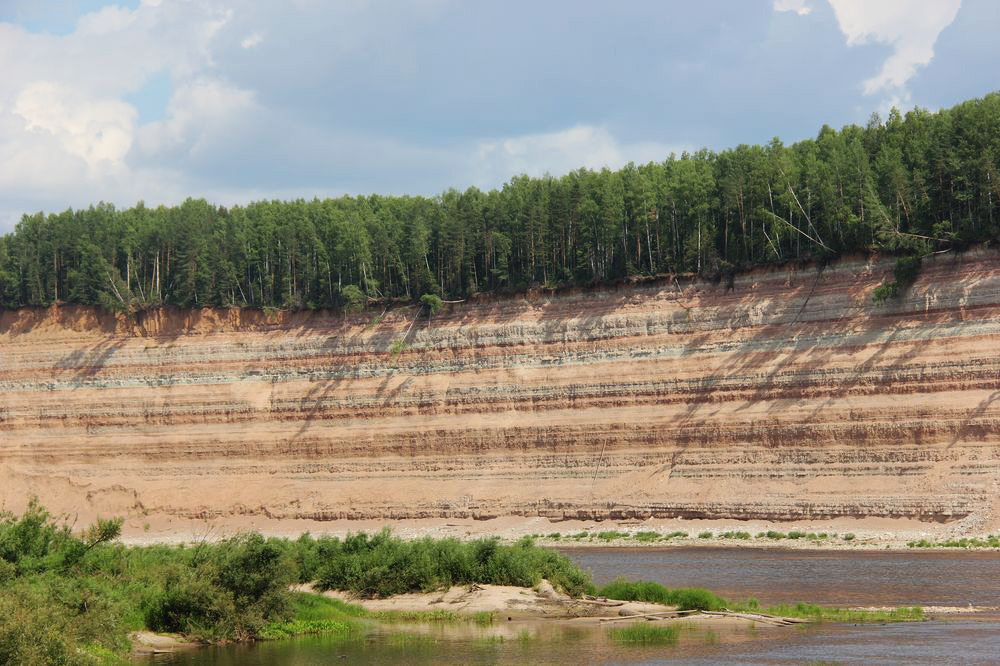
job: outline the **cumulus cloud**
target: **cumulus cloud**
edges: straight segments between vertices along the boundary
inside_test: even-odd
[[[252,91],[241,89],[222,81],[205,77],[182,83],[175,91],[168,104],[168,118],[164,121],[152,122],[139,129],[139,148],[146,156],[153,156],[183,146],[196,151],[200,137],[230,123],[243,112],[252,109],[254,105],[254,96]]]
[[[828,0],[848,45],[880,44],[891,47],[892,53],[883,63],[878,73],[861,83],[865,95],[888,94],[890,105],[908,102],[910,98],[906,85],[916,74],[918,68],[929,64],[934,56],[934,46],[941,32],[953,22],[960,8],[962,0],[935,0],[931,2],[919,0]],[[806,0],[773,0],[774,11],[789,11],[801,15],[809,14],[811,9]]]
[[[176,149],[179,143],[197,144],[202,134],[236,117],[251,106],[253,92],[240,89],[221,78],[213,70],[212,43],[233,15],[231,10],[211,2],[162,3],[146,0],[133,9],[112,5],[80,16],[72,33],[61,36],[28,31],[14,24],[0,23],[0,148],[0,198],[5,202],[0,214],[0,232],[10,228],[14,206],[23,211],[85,205],[100,199],[129,204],[139,199],[174,200],[183,192],[185,178],[179,169],[154,163],[155,154]],[[164,121],[140,125],[137,108],[125,99],[162,71],[169,72],[174,85]]]
[[[105,165],[113,167],[120,164],[131,147],[136,112],[133,107],[117,99],[99,98],[65,84],[48,81],[38,81],[30,84],[20,91],[13,105],[13,113],[24,119],[26,132],[38,131],[46,132],[56,139],[69,154],[81,158],[93,171]]]
[[[839,25],[847,40],[848,45],[875,43],[887,44],[893,48],[893,53],[883,64],[878,74],[863,83],[864,92],[869,95],[884,91],[901,90],[915,74],[918,67],[928,65],[934,56],[934,46],[940,33],[952,23],[961,5],[961,0],[936,0],[931,3],[911,0],[881,0],[877,2],[862,0],[830,0]]]
[[[553,132],[523,135],[497,140],[481,141],[476,148],[474,170],[482,184],[496,184],[515,174],[538,176],[546,174],[562,175],[580,167],[598,170],[604,167],[618,168],[629,162],[643,163],[664,160],[672,153],[679,152],[677,148],[654,142],[629,143],[619,141],[606,127],[578,124],[569,128]]]

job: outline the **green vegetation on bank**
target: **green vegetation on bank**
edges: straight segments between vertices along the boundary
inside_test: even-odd
[[[752,598],[742,602],[728,601],[703,588],[683,588],[669,589],[659,583],[647,581],[630,581],[618,579],[599,588],[599,595],[606,598],[633,601],[640,601],[675,606],[680,610],[728,611],[753,613],[762,612],[773,615],[822,621],[863,623],[921,621],[926,619],[921,607],[904,607],[877,611],[821,607],[817,605],[801,603],[790,605],[780,605],[762,608],[757,600]]]
[[[92,664],[130,650],[129,633],[139,630],[181,634],[195,640],[215,642],[286,637],[306,633],[334,633],[348,637],[358,631],[357,620],[424,622],[458,620],[458,616],[448,611],[374,613],[337,601],[289,591],[292,584],[319,580],[321,586],[351,591],[363,596],[382,596],[411,591],[428,591],[456,584],[481,583],[533,586],[545,578],[572,595],[594,590],[588,576],[562,555],[535,546],[528,538],[509,546],[490,539],[462,543],[454,539],[403,541],[384,531],[373,536],[358,533],[345,539],[301,537],[295,540],[266,538],[254,533],[197,545],[128,547],[115,543],[122,521],[102,520],[78,535],[34,501],[21,516],[0,513],[0,663],[39,664]]]
[[[557,552],[537,547],[529,537],[510,546],[493,539],[462,542],[456,539],[422,539],[407,541],[394,537],[387,529],[375,535],[355,534],[342,541],[338,539],[300,540],[300,544],[307,544],[304,571],[315,571],[315,577],[322,589],[349,590],[362,596],[382,597],[409,592],[429,591],[455,585],[475,583],[532,587],[547,579],[556,587],[574,596],[593,590],[589,577],[567,558]]]
[[[995,535],[989,535],[983,538],[973,537],[966,537],[955,539],[951,539],[940,541],[930,541],[926,539],[916,540],[908,542],[907,546],[911,548],[962,548],[967,549],[984,548],[995,549],[1000,548],[1000,534]]]
[[[632,582],[620,579],[602,586],[598,592],[600,596],[612,599],[631,601],[640,601],[675,606],[682,610],[704,610],[715,611],[720,610],[726,606],[727,602],[710,591],[700,588],[685,588],[669,589],[659,583],[647,581]]]
[[[1000,238],[1000,93],[934,113],[918,109],[838,130],[823,126],[815,137],[786,146],[776,138],[766,145],[742,145],[718,153],[706,150],[615,171],[580,169],[559,178],[516,176],[497,190],[449,190],[436,197],[375,195],[306,201],[263,201],[227,208],[192,199],[174,207],[116,209],[106,204],[58,213],[25,214],[13,233],[0,237],[0,307],[42,306],[57,302],[95,304],[130,313],[155,305],[318,308],[333,306],[359,312],[370,299],[420,299],[430,313],[446,298],[464,298],[475,293],[615,281],[632,276],[695,273],[727,280],[737,271],[759,265],[805,260],[823,261],[847,252],[885,251],[901,255],[893,278],[874,295],[878,301],[897,296],[914,280],[924,255]]]
[[[291,590],[295,583],[317,582],[321,588],[343,590],[370,597],[431,590],[477,583],[533,587],[545,579],[572,596],[596,591],[588,575],[560,553],[537,547],[529,537],[509,545],[490,539],[463,542],[453,539],[403,541],[386,530],[374,535],[356,534],[343,539],[303,537],[293,540],[246,534],[215,542],[173,546],[126,546],[115,542],[121,528],[120,520],[100,520],[78,535],[34,501],[22,515],[0,514],[0,663],[35,664],[96,664],[124,657],[130,649],[129,633],[143,629],[210,642],[281,638],[321,632],[351,640],[365,636],[364,622],[452,622],[462,620],[488,625],[494,618],[489,612],[463,618],[450,611],[376,612],[336,600]],[[735,606],[704,589],[668,589],[656,583],[616,581],[599,590],[605,596],[675,605],[683,609],[757,608],[755,601]],[[867,621],[875,616],[800,605],[795,612],[803,616],[850,621]],[[919,610],[890,612],[882,621],[919,619]]]
[[[678,639],[681,627],[677,625],[671,625],[663,626],[647,624],[634,624],[624,627],[611,628],[608,632],[609,637],[616,642],[627,644],[646,645],[675,645]]]

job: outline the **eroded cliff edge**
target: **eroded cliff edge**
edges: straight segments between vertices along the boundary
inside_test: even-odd
[[[600,289],[488,299],[453,306],[427,322],[409,307],[345,318],[337,313],[278,313],[220,310],[148,312],[129,322],[80,307],[0,312],[0,500],[7,509],[20,508],[31,493],[59,512],[204,519],[256,516],[289,521],[456,519],[526,516],[565,519],[707,519],[793,521],[844,518],[902,518],[975,530],[998,527],[1000,480],[1000,253],[980,250],[926,260],[919,280],[899,299],[876,307],[870,293],[891,271],[892,259],[845,259],[828,266],[761,270],[719,282],[653,282]]]

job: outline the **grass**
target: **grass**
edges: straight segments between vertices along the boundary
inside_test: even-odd
[[[1000,535],[990,535],[984,538],[973,537],[969,538],[951,539],[943,541],[934,542],[924,539],[907,542],[908,548],[962,548],[966,549],[987,548],[1000,548]]]
[[[608,631],[608,635],[613,641],[624,644],[643,645],[676,645],[680,632],[680,626],[676,625],[659,626],[646,623],[641,623],[618,628],[613,628]]]
[[[286,622],[267,624],[257,635],[257,640],[275,640],[284,639],[296,636],[314,634],[336,634],[348,636],[354,632],[354,626],[344,622],[329,620],[321,620],[309,621],[294,620]]]
[[[698,537],[700,539],[709,539],[713,537],[713,532],[709,531],[704,531],[700,533],[699,532]]]
[[[496,618],[497,613],[494,611],[482,611],[474,613],[471,617],[471,620],[476,624],[482,626],[487,626],[493,624]]]
[[[907,607],[874,611],[823,607],[811,604],[778,605],[762,609],[757,599],[751,598],[743,602],[731,602],[703,588],[683,588],[669,589],[658,583],[646,581],[634,581],[616,580],[602,587],[598,594],[607,598],[630,601],[639,601],[674,606],[681,610],[702,610],[713,611],[726,610],[751,613],[762,612],[775,615],[822,621],[853,623],[873,623],[921,621],[926,619],[921,607]]]
[[[626,539],[629,537],[629,533],[617,531],[602,531],[597,533],[597,538],[606,541],[610,541],[620,539]]]
[[[726,605],[726,601],[708,590],[700,588],[681,588],[669,589],[659,583],[648,581],[632,582],[620,579],[611,582],[600,588],[599,595],[608,598],[629,601],[641,601],[676,606],[681,610],[719,610]]]
[[[792,605],[780,605],[768,607],[765,612],[774,615],[798,618],[809,619],[819,622],[825,621],[847,623],[876,623],[925,621],[926,617],[921,607],[902,607],[889,610],[857,610],[838,608],[828,608],[811,604],[800,603]],[[743,611],[752,610],[737,606],[731,610]]]
[[[750,532],[724,532],[718,536],[723,539],[750,539]]]

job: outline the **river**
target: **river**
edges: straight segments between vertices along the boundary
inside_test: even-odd
[[[614,644],[603,631],[532,622],[505,624],[486,629],[470,626],[433,628],[404,639],[378,635],[347,644],[318,636],[246,646],[225,646],[154,658],[156,664],[199,666],[313,666],[346,663],[411,664],[459,663],[464,664],[694,664],[736,663],[761,664],[841,663],[846,664],[994,664],[1000,661],[1000,613],[942,616],[924,623],[853,626],[827,623],[806,628],[765,628],[725,632],[685,631],[674,646],[634,647]],[[828,605],[1000,606],[1000,553],[826,551],[793,551],[773,549],[695,548],[651,549],[586,549],[561,550],[591,573],[598,584],[620,576],[660,581],[670,587],[691,586],[707,587],[735,600],[755,596],[764,604],[804,601]]]

